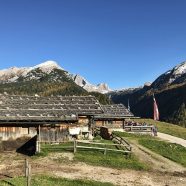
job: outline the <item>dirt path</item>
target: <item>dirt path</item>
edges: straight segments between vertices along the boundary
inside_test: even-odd
[[[181,173],[186,172],[186,168],[181,165],[166,158],[165,158],[162,156],[140,145],[135,141],[131,141],[134,154],[140,159],[140,161],[144,162],[146,164],[151,166],[152,170],[162,172],[167,172],[172,173],[179,172]]]
[[[109,182],[115,184],[113,185],[128,186],[162,186],[169,185],[185,186],[186,182],[186,179],[184,175],[180,176],[176,176],[167,174],[160,174],[153,172],[136,171],[132,170],[120,170],[109,168],[92,166],[85,164],[80,163],[78,164],[73,165],[73,169],[75,169],[75,171],[70,173],[69,175],[69,172],[60,171],[56,171],[52,173],[56,176],[63,177],[73,179],[86,179],[99,181],[104,182]],[[67,168],[66,166],[63,168]],[[68,168],[71,169],[71,167]]]
[[[125,186],[176,186],[174,185],[181,186],[186,186],[186,173],[170,172],[165,172],[167,171],[162,172],[153,170],[151,171],[139,171],[124,169],[126,170],[121,170],[110,168],[95,166],[88,165],[84,163],[78,163],[73,161],[73,153],[51,153],[49,156],[35,159],[28,159],[32,166],[32,174],[42,174],[73,179],[86,179],[113,183],[114,185]],[[0,162],[0,165],[7,165],[0,167],[0,178],[2,179],[13,176],[20,176],[24,174],[23,168],[24,158],[19,155],[13,154],[6,154],[2,155],[2,158]],[[177,168],[175,166],[175,171]]]
[[[158,137],[161,139],[168,141],[172,143],[176,143],[181,145],[185,147],[186,147],[186,140],[185,140],[181,138],[180,138],[170,135],[163,133],[158,132]]]

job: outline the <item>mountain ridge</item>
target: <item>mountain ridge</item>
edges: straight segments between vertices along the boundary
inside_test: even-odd
[[[81,76],[76,74],[72,74],[65,70],[57,64],[57,62],[50,60],[45,62],[44,62],[33,67],[23,67],[17,68],[19,67],[13,67],[6,69],[0,70],[0,83],[11,83],[19,81],[19,79],[22,79],[22,81],[25,77],[25,81],[30,81],[30,80],[42,78],[42,72],[45,76],[45,74],[50,74],[53,70],[57,69],[66,72],[66,75],[73,80],[76,84],[84,89],[89,92],[97,92],[102,93],[104,94],[109,92],[110,90],[107,84],[103,83],[102,83],[98,85],[94,85],[90,83],[84,78]],[[35,73],[36,69],[40,69],[40,74],[37,74]],[[75,79],[78,77],[78,80]]]
[[[153,118],[153,101],[152,96],[154,93],[159,107],[160,113],[160,119],[166,121],[181,125],[186,127],[186,70],[186,62],[182,62],[171,69],[162,74],[158,77],[150,84],[145,84],[142,88],[127,89],[119,91],[113,91],[107,94],[111,97],[113,102],[118,103],[122,103],[126,106],[130,100],[130,107],[132,112],[137,116],[149,118]]]

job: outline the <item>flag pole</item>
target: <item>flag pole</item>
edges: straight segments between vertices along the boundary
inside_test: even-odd
[[[153,92],[153,116],[154,114],[153,119],[155,120],[159,120],[159,112],[157,103]]]
[[[128,98],[128,111],[130,111],[130,107],[129,100]]]
[[[153,119],[156,121],[160,120],[159,119],[159,112],[157,103],[153,92]],[[153,131],[155,137],[156,135],[157,137],[157,124],[155,123]]]

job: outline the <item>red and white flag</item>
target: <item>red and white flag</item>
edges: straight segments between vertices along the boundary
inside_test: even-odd
[[[154,101],[153,106],[153,112],[154,120],[159,120],[159,112],[157,103],[153,94],[153,103]]]

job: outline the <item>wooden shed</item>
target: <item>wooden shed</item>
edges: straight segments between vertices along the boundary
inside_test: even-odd
[[[92,117],[95,115],[104,113],[97,99],[93,96],[61,96],[51,97],[29,96],[23,96],[0,94],[0,136],[1,140],[17,139],[24,136],[31,137],[37,135],[40,130],[40,135],[41,141],[59,141],[64,140],[69,137],[69,127],[86,126],[91,126]]]
[[[104,126],[116,128],[124,128],[124,124],[126,119],[133,118],[135,118],[134,117],[133,113],[128,110],[123,104],[115,104],[111,105],[101,105],[102,108],[104,113],[96,115],[95,114],[93,119],[96,126]]]

